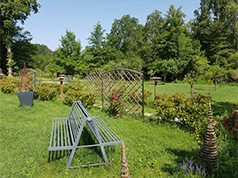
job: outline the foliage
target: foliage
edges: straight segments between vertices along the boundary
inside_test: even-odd
[[[196,175],[200,177],[204,177],[203,178],[209,175],[209,173],[206,169],[206,165],[205,164],[201,165],[197,165],[199,164],[193,162],[192,160],[188,160],[184,161],[184,159],[182,163],[180,163],[181,167],[181,169],[183,169],[186,173],[188,177],[193,176],[191,175]]]
[[[122,98],[121,93],[113,93],[109,99],[109,106],[107,110],[109,114],[113,116],[118,118],[119,117],[121,116],[122,102]]]
[[[45,71],[47,66],[49,69],[49,65],[52,63],[53,63],[54,58],[54,54],[53,53],[47,46],[38,44],[33,44],[35,45],[31,45],[34,46],[36,48],[35,52],[36,54],[32,56],[32,60],[29,63],[29,65],[36,69],[39,69],[43,71],[44,69]]]
[[[55,101],[57,98],[59,94],[58,90],[56,88],[45,86],[37,86],[34,91],[35,91],[34,94],[34,99],[37,99],[43,101],[48,101],[50,100]]]
[[[1,10],[0,19],[1,19],[0,24],[1,29],[0,30],[1,40],[4,39],[2,40],[4,41],[0,41],[1,48],[3,46],[7,49],[5,58],[6,57],[8,69],[8,72],[11,77],[12,73],[12,67],[15,63],[15,62],[12,57],[13,57],[12,51],[13,43],[13,37],[18,35],[17,34],[17,30],[18,28],[16,24],[19,22],[24,23],[28,16],[30,16],[32,12],[37,13],[40,7],[40,4],[35,0],[30,0],[32,1],[26,0],[27,1],[10,0],[0,1],[0,12]],[[18,47],[20,46],[19,44]]]
[[[66,74],[73,75],[76,73],[76,66],[78,65],[82,65],[82,61],[83,62],[80,57],[81,49],[81,45],[80,41],[76,41],[76,37],[74,33],[70,31],[66,30],[66,34],[65,36],[61,36],[61,45],[55,52],[56,56],[55,60],[56,60],[58,65],[62,67],[63,67],[66,72]]]
[[[91,108],[95,102],[96,101],[96,97],[93,93],[87,92],[83,90],[81,89],[83,88],[77,87],[73,87],[69,89],[67,89],[69,90],[65,93],[63,103],[69,106],[71,106],[72,105],[74,101],[81,101],[84,106],[88,108]]]
[[[3,93],[14,94],[15,94],[16,90],[19,85],[19,80],[17,78],[11,77],[4,77],[1,81],[1,83],[0,88]]]
[[[168,97],[166,94],[161,95],[157,95],[155,102],[157,114],[161,119],[163,121],[175,122],[182,128],[196,135],[196,139],[199,145],[201,145],[203,140],[204,132],[208,123],[209,118],[207,117],[208,113],[208,103],[210,98],[199,95],[192,98],[192,99],[185,97],[184,93],[180,94],[177,93]]]
[[[228,63],[227,59],[236,51],[237,52],[238,46],[237,29],[238,21],[237,17],[238,9],[237,1],[235,0],[213,1],[201,0],[199,9],[195,11],[195,19],[193,22],[193,26],[192,28],[194,32],[194,37],[200,40],[202,46],[202,50],[205,50],[205,55],[209,60],[210,64],[215,64],[213,63],[219,64],[226,69]]]

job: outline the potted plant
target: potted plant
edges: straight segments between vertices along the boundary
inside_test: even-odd
[[[21,106],[28,105],[28,106],[32,106],[33,100],[34,91],[33,90],[34,88],[32,82],[30,78],[26,67],[26,63],[24,61],[24,67],[20,76],[20,78],[19,91],[17,92],[16,93],[20,102]]]

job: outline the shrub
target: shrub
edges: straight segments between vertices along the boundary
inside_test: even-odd
[[[94,93],[87,92],[80,90],[69,89],[65,94],[63,103],[70,106],[72,105],[74,101],[81,101],[84,106],[84,107],[91,108],[95,102],[96,100],[96,95],[92,94]]]
[[[59,94],[60,92],[60,85],[56,83],[42,83],[41,86],[55,89],[55,91],[56,89]]]
[[[113,93],[110,98],[109,101],[109,105],[108,112],[109,114],[114,116],[116,117],[120,117],[121,113],[121,108],[122,102],[121,95],[116,93]]]
[[[81,101],[83,105],[87,108],[91,108],[93,105],[94,104],[95,104],[96,99],[96,95],[92,93],[88,92],[83,92],[82,94]]]
[[[58,93],[59,93],[56,88],[53,88],[45,86],[39,86],[35,88],[34,97],[34,99],[43,100],[41,101],[46,101],[53,100],[53,101],[57,99]]]
[[[176,122],[180,127],[196,135],[196,140],[200,146],[203,142],[204,130],[206,129],[208,122],[209,118],[207,117],[208,113],[209,105],[208,107],[210,97],[207,97],[199,95],[192,98],[188,98],[183,94],[177,94],[173,95],[172,95],[168,97],[166,94],[160,95],[158,95],[155,101],[155,104],[157,108],[157,114],[162,121]]]
[[[11,77],[6,77],[2,79],[1,83],[0,88],[2,92],[8,94],[6,93],[11,94],[15,94],[16,90],[19,85],[19,80],[17,78]]]
[[[83,89],[83,85],[76,83],[78,84],[72,84],[64,85],[63,90],[64,93],[68,93],[66,92],[71,89],[71,90],[80,91]]]

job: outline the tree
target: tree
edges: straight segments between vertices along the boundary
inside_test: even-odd
[[[194,95],[193,92],[193,88],[196,81],[198,80],[199,76],[203,75],[207,70],[209,66],[208,64],[208,60],[206,58],[199,56],[195,56],[195,58],[190,61],[191,63],[189,64],[190,68],[189,66],[190,71],[185,75],[184,80],[190,84],[191,92],[191,97],[195,96]]]
[[[125,15],[120,19],[115,19],[113,24],[112,25],[111,31],[110,34],[107,35],[107,41],[109,45],[121,51],[126,55],[129,51],[129,55],[131,51],[137,52],[137,51],[139,47],[139,43],[142,39],[142,30],[143,26],[139,24],[139,20],[136,18],[129,15]]]
[[[102,54],[103,48],[105,44],[105,37],[103,36],[105,31],[102,27],[100,22],[98,22],[97,25],[94,26],[94,30],[95,31],[91,32],[91,36],[88,38],[88,42],[90,45],[86,47],[86,53],[87,55],[91,55],[93,57],[87,62],[90,62],[90,65],[89,63],[90,68],[100,68],[104,63],[104,59]]]
[[[24,63],[25,61],[28,67],[34,67],[30,64],[32,64],[32,60],[34,55],[35,55],[37,50],[36,46],[30,43],[31,39],[32,41],[32,37],[31,34],[27,31],[23,31],[23,28],[17,26],[16,29],[16,34],[13,38],[13,42],[12,47],[13,57],[15,64],[14,68],[17,72],[20,68],[21,70],[24,66]]]
[[[35,53],[32,57],[32,59],[29,63],[29,65],[33,67],[33,68],[37,68],[38,69],[43,70],[50,64],[51,64],[54,59],[54,54],[47,46],[38,44],[36,44],[32,45],[36,48]]]
[[[105,30],[103,30],[103,29],[100,22],[99,22],[94,26],[94,30],[95,31],[91,32],[91,36],[88,39],[88,41],[91,47],[96,48],[101,48],[103,44],[103,40],[106,38],[103,37]]]
[[[3,40],[3,42],[6,48],[7,56],[8,75],[11,76],[12,74],[12,66],[14,65],[13,56],[12,52],[13,38],[16,34],[16,23],[19,21],[23,24],[27,18],[27,17],[31,15],[31,12],[36,13],[37,13],[39,8],[40,8],[40,4],[37,3],[36,0],[20,0],[22,1],[16,0],[4,0],[0,2],[0,17],[1,21],[0,22],[1,32],[1,36]]]
[[[202,46],[202,50],[204,50],[206,56],[210,62],[211,65],[215,63],[220,65],[222,68],[229,61],[225,60],[231,55],[236,52],[237,52],[238,48],[237,44],[238,44],[238,2],[237,0],[220,0],[216,1],[212,0],[201,0],[200,7],[195,13],[196,18],[193,23],[193,29],[195,37],[200,40]]]
[[[57,64],[62,67],[63,67],[66,72],[67,75],[71,75],[73,76],[76,72],[76,67],[78,64],[79,63],[83,65],[81,60],[82,58],[80,57],[81,51],[81,44],[79,40],[77,41],[76,42],[76,37],[74,33],[68,30],[66,30],[66,34],[65,36],[61,36],[60,43],[61,41],[61,45],[55,52]]]

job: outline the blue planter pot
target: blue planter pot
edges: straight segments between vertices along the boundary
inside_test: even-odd
[[[33,102],[33,99],[34,91],[23,91],[19,92],[16,92],[17,95],[21,105],[22,106],[26,105],[31,107]]]

